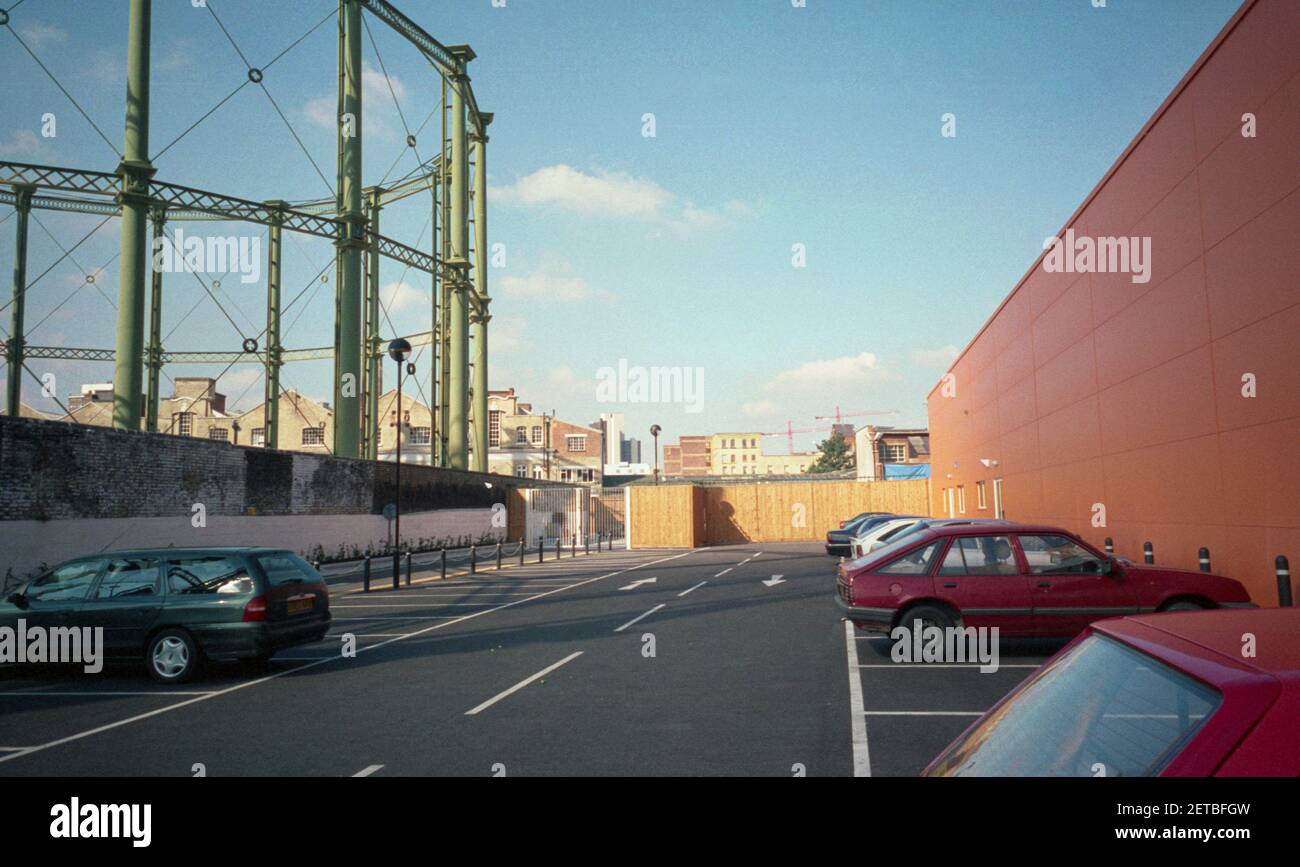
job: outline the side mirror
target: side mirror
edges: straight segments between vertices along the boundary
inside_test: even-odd
[[[29,609],[29,603],[25,591],[25,587],[7,595],[7,601],[19,608],[25,610]]]

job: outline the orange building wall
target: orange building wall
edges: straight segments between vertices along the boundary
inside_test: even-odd
[[[1243,581],[1258,604],[1276,605],[1273,557],[1281,553],[1300,565],[1300,2],[1294,0],[1247,0],[1068,223],[1078,236],[1151,236],[1151,282],[1132,283],[1129,274],[1050,273],[1040,259],[971,342],[929,396],[934,514],[945,513],[944,487],[964,484],[968,516],[992,517],[992,479],[1002,477],[1008,519],[1057,523],[1097,543],[1113,536],[1117,553],[1140,560],[1142,541],[1153,541],[1157,563],[1195,568],[1198,547],[1210,547],[1214,570]],[[975,481],[987,480],[989,510],[977,510]],[[1242,114],[1257,117],[1257,138],[1242,137]],[[1107,527],[1091,526],[1093,503],[1105,504]],[[1245,373],[1256,375],[1257,397],[1242,397]],[[987,470],[982,457],[999,462]]]

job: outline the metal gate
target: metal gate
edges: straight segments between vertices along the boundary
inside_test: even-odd
[[[605,487],[593,491],[590,496],[590,516],[591,524],[589,532],[593,534],[599,534],[607,539],[625,539],[626,515],[626,489],[619,487]]]
[[[560,539],[567,542],[576,536],[581,541],[589,531],[588,490],[578,488],[547,488],[524,489],[526,538],[531,546],[540,536],[549,541]]]

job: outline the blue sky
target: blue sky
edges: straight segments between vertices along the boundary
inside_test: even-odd
[[[478,55],[470,70],[481,109],[495,112],[488,155],[490,242],[505,244],[506,266],[489,272],[493,307],[491,386],[516,388],[536,406],[584,424],[604,411],[624,411],[630,436],[660,424],[669,443],[682,434],[815,427],[814,415],[897,409],[879,423],[924,424],[926,394],[957,349],[965,345],[1240,4],[1233,0],[1057,0],[806,0],[653,0],[446,0],[397,4],[444,44],[470,43]],[[111,141],[111,149],[5,29],[0,34],[0,74],[6,82],[0,114],[0,159],[113,170],[122,142],[126,0],[23,0],[9,22]],[[156,160],[159,179],[252,199],[324,197],[329,190],[266,97],[250,84]],[[208,11],[183,0],[155,0],[152,152],[156,153],[245,80],[244,66]],[[379,57],[412,130],[437,107],[439,79],[412,48],[373,18],[366,44],[365,181],[414,167]],[[29,330],[74,292],[78,293],[29,334],[31,345],[113,346],[117,262],[76,290],[118,252],[117,221],[109,223],[34,288],[26,311]],[[265,84],[331,185],[334,179],[335,24],[332,16],[266,72]],[[264,324],[264,285],[223,278],[222,294],[238,332],[188,274],[168,275],[163,319],[168,349],[232,350]],[[333,2],[210,1],[252,65],[260,67],[333,11]],[[599,403],[598,371],[622,360],[633,366],[702,369],[703,397],[697,413],[681,403]],[[429,328],[428,277],[388,262],[381,272],[394,328],[405,333]],[[308,292],[290,314],[289,346],[325,346],[333,340],[333,282]],[[285,299],[295,296],[333,256],[328,242],[299,236],[286,243]],[[384,234],[427,247],[428,198],[418,196],[383,211]],[[60,395],[112,376],[111,365],[32,361],[35,373],[56,372]],[[287,385],[328,400],[332,364],[320,361],[286,367]],[[220,387],[246,407],[260,400],[260,370],[251,364],[230,370]],[[42,211],[40,221],[67,246],[89,231],[98,218]],[[33,223],[28,274],[40,274],[61,254],[42,228]],[[233,223],[186,223],[184,232],[264,236],[259,229]],[[0,269],[12,268],[12,219],[0,226]],[[436,138],[436,115],[416,144],[426,159]],[[222,369],[176,365],[169,376],[216,374]],[[56,115],[57,136],[41,137],[42,115]],[[28,379],[27,402],[54,410]],[[942,115],[956,115],[956,137],[941,136]],[[804,268],[791,264],[795,244],[807,250]],[[647,113],[654,114],[655,137],[641,134]],[[820,434],[805,434],[795,446],[810,449]],[[784,436],[764,443],[783,452]]]

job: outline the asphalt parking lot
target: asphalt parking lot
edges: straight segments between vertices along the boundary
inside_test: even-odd
[[[0,775],[288,775],[321,776],[450,775],[914,775],[975,717],[1028,675],[1053,649],[1003,643],[999,671],[984,675],[975,667],[901,666],[890,661],[888,641],[852,632],[834,607],[833,559],[816,542],[674,550],[619,550],[489,571],[434,580],[363,594],[351,579],[332,585],[333,629],[324,641],[286,651],[264,668],[222,666],[178,690],[160,688],[137,666],[109,666],[99,676],[52,668],[4,671],[0,691]],[[345,633],[356,639],[355,658],[339,653]]]

